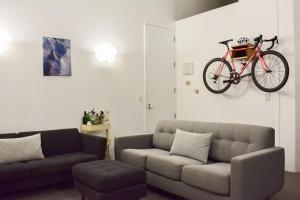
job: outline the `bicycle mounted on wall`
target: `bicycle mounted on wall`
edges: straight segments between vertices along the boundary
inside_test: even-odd
[[[268,40],[264,40],[262,35],[254,39],[254,44],[247,43],[243,45],[233,46],[231,51],[228,45],[233,39],[219,42],[227,47],[227,52],[223,58],[215,58],[209,61],[206,65],[203,72],[203,80],[206,87],[209,91],[218,94],[222,93],[229,89],[232,84],[238,85],[242,79],[246,77],[251,76],[254,83],[259,89],[265,92],[274,92],[280,90],[287,82],[289,74],[289,68],[288,63],[284,56],[280,53],[271,49],[274,47],[275,43],[279,44],[277,36]],[[271,42],[271,45],[266,51],[260,50],[264,42]],[[240,72],[236,72],[236,61],[239,61],[242,65]],[[251,63],[252,63],[251,73],[244,74],[244,73]],[[227,60],[228,58],[231,63]]]

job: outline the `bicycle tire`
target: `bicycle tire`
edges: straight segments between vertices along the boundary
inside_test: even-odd
[[[229,89],[231,85],[231,82],[226,83],[226,86],[222,89],[218,90],[214,89],[208,84],[207,77],[208,70],[210,66],[212,66],[213,63],[218,62],[224,63],[224,67],[225,65],[228,69],[230,74],[229,80],[231,77],[232,68],[229,62],[221,58],[215,58],[211,60],[206,64],[206,65],[203,72],[203,81],[206,88],[211,92],[216,94],[220,94],[223,93]]]
[[[286,83],[288,79],[289,75],[289,66],[287,61],[284,56],[280,53],[276,51],[272,50],[268,50],[260,53],[263,58],[268,55],[276,56],[283,64],[284,70],[284,75],[282,81],[280,81],[280,83],[273,87],[270,87],[268,88],[260,83],[256,74],[255,71],[258,66],[257,64],[259,60],[258,56],[253,62],[251,72],[252,78],[255,85],[261,90],[265,92],[275,92],[281,89]],[[271,76],[275,77],[274,75]],[[273,73],[271,72],[270,72],[271,74]]]

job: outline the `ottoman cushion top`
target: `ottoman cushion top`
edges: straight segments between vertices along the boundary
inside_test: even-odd
[[[140,184],[145,184],[146,178],[146,174],[144,170],[140,168],[123,163],[118,161],[112,160],[103,160],[99,161],[96,161],[85,163],[78,164],[73,167],[72,172],[74,179],[80,182],[85,184],[94,189],[104,193]]]

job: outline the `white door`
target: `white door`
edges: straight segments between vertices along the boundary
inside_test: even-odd
[[[169,29],[157,26],[151,25],[145,25],[145,45],[146,67],[145,73],[146,85],[146,131],[151,134],[155,129],[156,125],[159,120],[168,119],[172,119],[176,118],[175,111],[175,47],[174,32]]]

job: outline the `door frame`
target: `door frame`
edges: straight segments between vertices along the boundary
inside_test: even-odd
[[[148,97],[147,92],[148,94],[147,85],[147,48],[146,44],[147,40],[147,26],[151,26],[167,30],[172,32],[173,33],[174,41],[174,48],[173,52],[174,56],[174,65],[176,62],[176,46],[175,33],[175,29],[174,29],[160,25],[144,22],[144,68],[144,110],[144,131],[146,134],[147,130],[147,118],[148,120],[147,113],[147,103]],[[174,66],[174,90],[176,87],[176,92],[174,92],[174,111],[177,116],[177,81],[176,83],[177,78],[176,77],[177,73],[176,67],[178,66]]]

